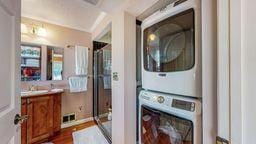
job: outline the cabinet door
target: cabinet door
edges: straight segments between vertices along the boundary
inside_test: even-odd
[[[61,94],[57,94],[53,96],[54,102],[54,119],[53,117],[54,125],[54,132],[59,132],[61,128]]]
[[[21,125],[21,144],[27,144],[27,121],[24,121]],[[27,115],[27,99],[22,99],[21,102],[21,114],[22,116]]]
[[[27,103],[27,113],[29,116],[28,122],[27,125],[27,140],[28,144],[29,144],[45,139],[49,137],[53,134],[53,98],[50,96],[42,96],[44,97],[28,98]]]

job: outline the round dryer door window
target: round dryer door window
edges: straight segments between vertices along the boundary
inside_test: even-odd
[[[166,63],[170,62],[174,60],[181,54],[185,47],[186,40],[185,39],[185,34],[180,26],[175,24],[166,24],[158,29],[153,33],[148,36],[148,44],[150,55],[156,62],[165,63]],[[168,29],[172,28],[171,29],[171,30]]]

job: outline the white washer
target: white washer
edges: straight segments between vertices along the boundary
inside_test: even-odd
[[[139,99],[139,144],[149,143],[153,144],[164,143],[173,143],[196,144],[201,144],[201,134],[202,136],[201,130],[202,126],[201,121],[201,101],[196,99],[165,94],[146,91],[145,90],[140,92]]]
[[[200,8],[201,2],[200,0],[180,0],[169,5],[163,10],[157,12],[145,19],[142,23],[142,85],[143,89],[180,95],[191,97],[201,97],[201,12]]]

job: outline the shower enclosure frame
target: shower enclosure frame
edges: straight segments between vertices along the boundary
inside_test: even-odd
[[[98,110],[99,102],[99,97],[98,99],[99,94],[98,89],[99,91],[98,80],[98,63],[97,54],[102,51],[102,49],[98,49],[93,52],[93,117],[96,124],[97,124],[104,136],[110,144],[112,143],[112,139],[110,134],[109,133],[104,127],[101,121],[100,122],[99,113],[99,108]]]

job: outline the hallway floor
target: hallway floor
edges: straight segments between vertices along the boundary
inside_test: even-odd
[[[89,121],[91,122],[87,122],[76,126],[74,126],[67,128],[61,130],[60,134],[52,138],[51,139],[50,141],[55,144],[73,144],[73,142],[72,133],[76,131],[84,129],[90,127],[94,125],[96,125],[94,121]]]

